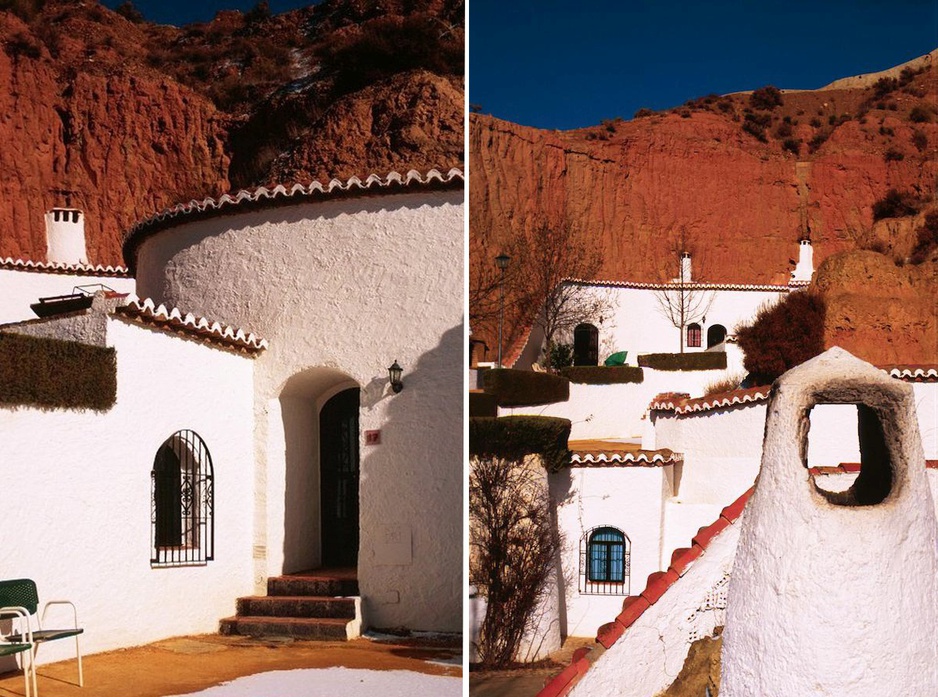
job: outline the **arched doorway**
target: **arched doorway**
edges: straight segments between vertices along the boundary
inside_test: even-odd
[[[333,368],[315,367],[297,373],[284,383],[277,401],[268,407],[283,426],[271,433],[268,450],[274,457],[270,467],[278,467],[276,455],[282,452],[282,481],[272,474],[269,504],[272,511],[271,523],[276,524],[278,509],[282,512],[282,532],[273,532],[266,543],[274,550],[282,550],[282,561],[273,553],[270,573],[294,573],[327,566],[357,566],[359,512],[359,384],[347,374]]]
[[[723,325],[717,324],[709,326],[707,333],[707,347],[708,349],[718,345],[725,341],[727,333],[726,329]]]
[[[576,326],[574,330],[574,365],[579,366],[594,366],[598,365],[598,355],[599,349],[598,330],[593,324],[583,323]]]
[[[353,566],[357,565],[359,544],[359,413],[360,391],[358,387],[344,390],[330,398],[319,412],[320,492],[322,543],[322,564],[326,567]]]

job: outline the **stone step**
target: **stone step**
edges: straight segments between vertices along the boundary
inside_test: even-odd
[[[237,616],[256,616],[290,618],[338,618],[350,620],[355,618],[355,600],[351,598],[342,598],[303,596],[251,596],[237,599]]]
[[[224,635],[237,635],[257,637],[287,637],[303,640],[336,641],[347,641],[346,626],[350,620],[334,618],[282,618],[245,616],[243,617],[231,617],[220,621],[220,633]]]
[[[272,577],[268,578],[267,587],[268,596],[311,596],[318,597],[347,596],[359,596],[359,591],[357,578],[333,577],[326,575],[312,575],[295,575]]]

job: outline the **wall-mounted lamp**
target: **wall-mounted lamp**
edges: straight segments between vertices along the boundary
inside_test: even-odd
[[[394,393],[399,393],[403,389],[402,374],[402,368],[395,359],[392,365],[388,368],[390,383],[392,389]]]

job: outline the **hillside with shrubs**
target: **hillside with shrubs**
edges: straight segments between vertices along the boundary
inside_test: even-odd
[[[593,280],[661,282],[675,278],[675,248],[691,251],[695,280],[725,283],[787,284],[797,259],[799,239],[810,238],[814,251],[817,287],[825,296],[823,345],[839,344],[876,363],[938,363],[938,342],[935,338],[938,254],[938,55],[937,51],[876,74],[855,76],[815,90],[791,90],[771,85],[727,95],[703,95],[666,110],[641,109],[629,118],[612,117],[590,127],[569,131],[539,130],[478,113],[470,114],[470,289],[484,289],[493,273],[485,262],[539,226],[569,226],[603,255]],[[469,307],[474,337],[495,346],[496,318]],[[525,311],[509,302],[506,323],[507,345],[525,335]]]
[[[382,174],[399,169],[461,166],[463,158],[464,4],[461,0],[333,0],[277,15],[261,0],[247,12],[221,11],[211,21],[179,27],[150,23],[130,1],[112,11],[95,0],[0,0],[0,106],[6,116],[0,123],[0,167],[5,174],[0,181],[0,257],[44,260],[45,248],[42,214],[52,206],[71,205],[85,210],[92,263],[121,264],[120,236],[133,223],[168,205],[256,185]]]

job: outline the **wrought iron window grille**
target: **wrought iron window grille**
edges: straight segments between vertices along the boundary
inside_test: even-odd
[[[580,540],[580,551],[579,593],[586,595],[630,595],[630,540],[624,533],[615,528],[604,526],[591,529]]]
[[[214,553],[214,488],[212,459],[207,446],[198,434],[190,430],[182,430],[173,434],[158,449],[151,474],[151,567],[200,565],[212,560]]]

